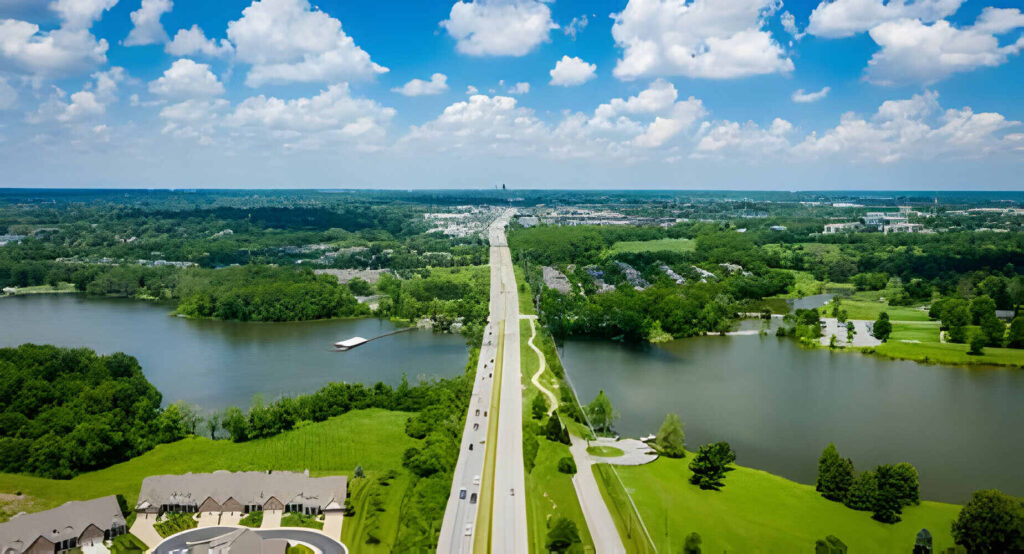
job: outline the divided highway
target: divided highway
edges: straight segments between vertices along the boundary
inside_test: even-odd
[[[518,297],[513,266],[505,235],[505,227],[515,213],[509,209],[489,227],[491,283],[490,312],[489,323],[485,329],[476,378],[464,429],[460,455],[455,470],[452,488],[442,525],[438,548],[438,553],[492,552],[526,554],[528,550],[524,470],[522,446],[522,402]]]

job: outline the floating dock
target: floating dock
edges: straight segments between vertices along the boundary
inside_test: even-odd
[[[416,329],[416,326],[400,329],[375,337],[368,339],[361,337],[354,337],[341,341],[336,342],[333,344],[335,351],[340,352],[347,351],[372,341],[389,336],[409,331]]]

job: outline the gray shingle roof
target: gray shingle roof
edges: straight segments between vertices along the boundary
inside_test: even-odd
[[[146,477],[142,482],[137,509],[147,505],[157,506],[172,504],[199,506],[209,497],[221,505],[231,497],[242,505],[265,504],[272,496],[284,504],[297,503],[325,508],[333,501],[340,505],[344,503],[347,484],[347,476],[310,477],[303,473],[289,472],[239,472],[217,471],[212,473],[189,473],[182,475],[162,475]]]
[[[78,538],[87,527],[93,525],[105,531],[116,525],[125,526],[125,520],[122,515],[115,496],[108,496],[85,501],[70,501],[56,508],[41,512],[17,515],[7,522],[0,524],[0,552],[6,552],[9,548],[19,552],[29,547],[41,536],[54,543],[73,538]]]

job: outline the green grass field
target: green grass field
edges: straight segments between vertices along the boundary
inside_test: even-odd
[[[623,455],[624,451],[618,448],[609,446],[591,446],[587,448],[587,452],[593,456],[606,457],[617,457]]]
[[[695,530],[702,536],[704,552],[774,552],[779,553],[812,552],[816,540],[832,533],[847,544],[851,553],[905,553],[912,550],[916,533],[926,527],[933,534],[936,553],[953,545],[949,527],[961,509],[957,505],[929,502],[904,509],[902,522],[892,525],[875,522],[868,512],[855,511],[823,498],[810,486],[797,483],[759,470],[738,467],[727,475],[722,491],[704,491],[689,483],[689,456],[685,459],[660,459],[648,465],[619,467],[618,472],[631,494],[660,552],[678,552],[686,535]]]
[[[886,303],[877,301],[865,300],[854,298],[842,298],[840,304],[840,308],[846,311],[848,319],[871,320],[876,320],[881,312],[886,312],[892,321],[912,321],[925,322],[929,321],[927,310],[909,306],[890,306]],[[829,304],[820,309],[825,316],[831,316],[832,305]]]
[[[64,282],[59,282],[56,287],[49,285],[43,285],[23,287],[17,287],[13,295],[46,294],[69,293],[73,293],[78,292],[72,283]]]
[[[675,239],[667,238],[647,241],[622,241],[614,243],[609,251],[613,254],[624,253],[635,253],[665,251],[685,253],[686,252],[693,252],[696,248],[696,243],[690,239]]]
[[[311,424],[270,438],[241,443],[195,437],[160,446],[132,460],[100,470],[83,474],[69,480],[56,480],[18,474],[0,474],[0,493],[24,493],[31,502],[20,509],[38,511],[55,507],[69,500],[83,500],[114,494],[122,494],[130,506],[135,505],[143,477],[151,475],[225,470],[281,470],[302,471],[308,468],[313,475],[350,474],[357,464],[369,471],[401,468],[402,452],[420,442],[404,434],[405,421],[410,414],[376,409],[350,412],[323,422]]]
[[[402,472],[385,486],[377,485],[377,478],[381,472],[366,473],[366,478],[354,479],[349,480],[350,500],[355,509],[355,516],[345,519],[342,529],[342,542],[348,546],[352,552],[363,554],[383,554],[391,552],[399,529],[398,516],[402,501],[409,491],[412,479],[408,473]],[[382,495],[384,512],[377,512],[376,522],[372,522],[374,508],[371,507],[370,494],[373,490]],[[371,531],[381,542],[373,543],[366,542]]]

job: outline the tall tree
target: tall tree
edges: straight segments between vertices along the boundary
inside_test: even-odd
[[[992,298],[987,295],[982,295],[973,299],[970,303],[970,312],[972,324],[979,325],[987,314],[994,314],[996,309],[996,305]]]
[[[950,341],[956,343],[964,343],[967,339],[967,335],[966,330],[971,318],[967,303],[963,300],[959,299],[948,300],[942,310],[942,325],[949,330]]]
[[[873,334],[875,338],[882,341],[886,341],[891,333],[892,326],[887,312],[881,312],[878,317],[873,326]]]
[[[685,435],[683,429],[683,424],[677,414],[673,413],[668,413],[660,428],[655,439],[655,443],[660,453],[665,456],[671,458],[680,458],[685,457]]]
[[[1001,347],[1003,344],[1006,332],[1006,325],[993,312],[982,315],[981,324],[981,331],[985,336],[988,346]]]
[[[873,508],[877,491],[877,483],[873,471],[864,471],[858,475],[852,484],[844,501],[845,505],[850,508],[857,510],[870,510]]]
[[[614,409],[610,401],[602,389],[596,397],[586,408],[587,415],[595,429],[600,432],[608,432],[612,429],[612,425],[614,421],[619,415]]]
[[[854,469],[852,461],[841,457],[833,443],[829,443],[820,457],[818,465],[818,474],[816,489],[827,499],[835,501],[842,501],[846,496],[854,480]]]
[[[1024,508],[1018,500],[997,490],[980,490],[973,494],[972,498],[964,507],[952,526],[952,534],[956,544],[964,546],[969,553],[1018,553],[1024,551]]]
[[[1008,346],[1012,348],[1024,348],[1024,316],[1017,315],[1012,321],[1010,325],[1008,339]]]
[[[726,472],[732,470],[728,466],[735,461],[736,457],[735,453],[727,442],[718,442],[701,446],[694,460],[690,462],[689,469],[694,473],[690,478],[690,482],[706,490],[718,490],[722,487]]]
[[[901,496],[903,484],[893,465],[886,464],[876,467],[875,474],[877,487],[872,508],[873,518],[884,523],[895,523],[901,520],[900,516],[902,508]]]

